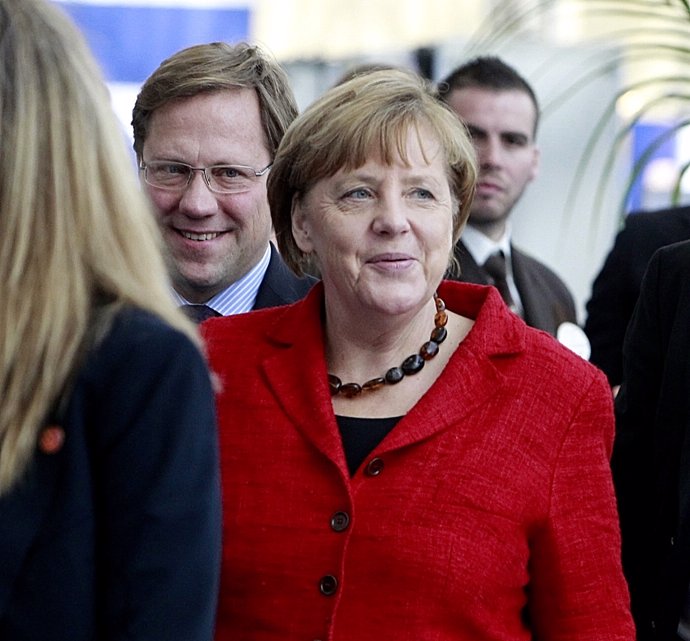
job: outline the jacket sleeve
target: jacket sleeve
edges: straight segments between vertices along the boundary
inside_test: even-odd
[[[630,613],[627,586],[622,572],[620,556],[620,534],[609,462],[613,440],[614,425],[611,392],[602,374],[596,373],[589,386],[584,389],[571,423],[561,444],[552,474],[548,515],[530,539],[531,550],[530,573],[530,611],[536,638],[552,640],[634,640],[635,634]]]
[[[97,511],[96,553],[97,583],[103,596],[97,602],[98,638],[106,640],[209,641],[213,634],[220,564],[220,486],[214,400],[207,367],[201,354],[186,337],[159,322],[142,326],[135,325],[104,346],[103,369],[94,418],[94,468]]]
[[[651,593],[654,573],[652,551],[658,548],[653,541],[655,528],[658,524],[659,506],[655,498],[656,483],[653,470],[653,462],[655,447],[654,427],[659,398],[666,349],[663,344],[658,299],[659,253],[650,262],[624,344],[623,384],[616,400],[617,431],[612,466],[619,506],[623,544],[623,564],[631,590],[633,612],[642,634],[646,634],[646,622],[653,618],[648,609],[653,600]]]
[[[638,219],[630,218],[621,232],[617,235],[614,244],[592,286],[591,296],[586,306],[587,312],[585,331],[589,339],[591,347],[590,361],[605,372],[611,386],[619,385],[622,377],[622,350],[625,333],[637,299],[641,277],[637,272],[646,266],[644,251],[640,249],[638,227],[635,223]]]

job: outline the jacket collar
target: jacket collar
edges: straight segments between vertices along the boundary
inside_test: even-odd
[[[515,356],[524,350],[527,330],[523,322],[508,310],[497,292],[490,287],[445,281],[439,288],[439,293],[450,310],[475,320],[475,324],[458,348],[441,375],[419,402],[377,448],[378,453],[398,448],[425,439],[459,421],[479,408],[501,392],[504,377],[494,363],[496,359]],[[267,340],[277,347],[262,363],[263,373],[286,413],[305,437],[338,465],[344,476],[348,475],[332,407],[323,348],[324,340],[322,321],[324,297],[323,284],[318,283],[304,300],[285,308],[267,329]],[[286,376],[286,372],[299,372],[299,376]]]

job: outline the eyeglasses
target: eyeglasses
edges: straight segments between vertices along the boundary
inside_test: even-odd
[[[165,190],[174,191],[184,191],[190,183],[194,172],[201,171],[208,189],[215,193],[226,194],[241,193],[249,190],[256,183],[258,178],[266,174],[271,167],[272,163],[258,171],[251,167],[239,165],[216,165],[208,167],[194,167],[185,163],[181,163],[162,161],[156,161],[148,163],[142,163],[138,170],[143,172],[145,182],[154,187]]]

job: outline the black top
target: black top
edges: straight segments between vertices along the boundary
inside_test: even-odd
[[[337,423],[340,431],[349,472],[353,475],[364,460],[396,425],[402,417],[368,418],[341,416],[336,416]]]

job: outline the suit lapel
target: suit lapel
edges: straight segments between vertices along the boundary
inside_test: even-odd
[[[528,325],[552,332],[551,316],[545,308],[542,298],[534,289],[529,272],[522,254],[511,245],[511,267],[513,276],[523,309],[524,319]],[[460,262],[461,270],[459,281],[486,285],[491,284],[491,279],[488,273],[480,266],[476,262],[469,251],[463,243],[459,242],[456,246],[456,256]]]
[[[525,321],[528,325],[545,331],[555,336],[561,323],[571,320],[568,310],[561,302],[552,296],[541,274],[536,271],[534,267],[535,263],[519,250],[511,246],[513,274],[523,305]]]
[[[439,378],[383,443],[383,450],[402,447],[429,437],[451,426],[470,425],[465,419],[478,409],[500,394],[503,384],[503,377],[493,363],[494,358],[517,353],[525,349],[525,327],[517,316],[508,313],[498,291],[493,288],[464,286],[461,292],[450,290],[448,282],[439,288],[439,293],[450,308],[462,315],[475,320],[474,326],[453,355]],[[456,402],[459,395],[464,399],[462,403]]]
[[[455,256],[460,265],[460,274],[457,280],[464,282],[486,285],[490,284],[491,280],[486,271],[478,265],[465,245],[460,240],[455,247]]]
[[[543,295],[536,291],[531,283],[531,279],[520,251],[511,246],[511,265],[516,286],[519,293],[524,313],[524,320],[529,325],[540,329],[551,330],[550,315],[544,305]]]
[[[412,444],[454,425],[499,394],[502,386],[502,376],[492,362],[493,357],[519,352],[524,348],[524,326],[518,318],[506,313],[500,295],[493,288],[464,286],[462,291],[448,289],[448,284],[442,284],[440,292],[449,307],[470,318],[476,318],[475,325],[452,357],[441,376],[417,404],[380,445],[377,451],[385,451]],[[341,440],[333,412],[323,351],[322,312],[323,291],[320,283],[304,301],[287,309],[267,331],[270,340],[280,347],[262,362],[262,370],[269,386],[288,417],[304,437],[338,466],[344,476],[348,476]],[[462,404],[446,402],[457,397],[460,392],[464,400]]]
[[[271,243],[270,247],[271,253],[269,264],[257,294],[253,309],[261,309],[289,304],[297,301],[304,297],[315,280],[297,277],[286,265],[275,247]]]
[[[383,444],[382,451],[400,448],[426,439],[452,426],[462,429],[465,419],[477,409],[499,394],[502,384],[502,380],[496,369],[488,361],[481,362],[473,351],[462,344],[453,356],[442,374],[427,392],[393,430]],[[463,403],[453,403],[450,399],[457,399],[459,395],[463,398]]]

